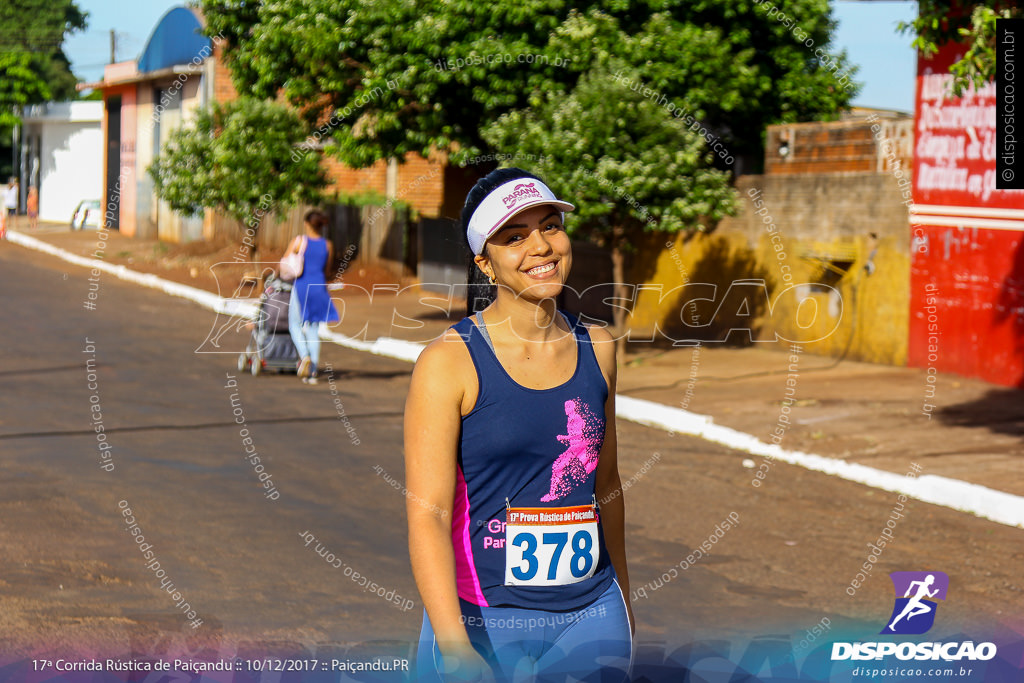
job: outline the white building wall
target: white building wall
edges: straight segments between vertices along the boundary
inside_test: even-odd
[[[73,212],[79,201],[87,199],[102,200],[102,160],[103,142],[100,124],[74,123],[52,123],[43,126],[42,130],[39,197],[39,220],[69,222]]]
[[[78,101],[40,105],[27,108],[24,119],[26,134],[32,133],[40,135],[39,182],[39,218],[44,221],[69,222],[77,203],[84,199],[102,199],[103,140],[101,126],[103,103],[98,101]]]

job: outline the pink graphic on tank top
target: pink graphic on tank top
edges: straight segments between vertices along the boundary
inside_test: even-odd
[[[600,446],[603,442],[604,425],[600,417],[592,412],[587,405],[579,399],[570,399],[564,403],[567,419],[567,435],[557,435],[557,439],[568,446],[567,450],[560,454],[553,464],[549,493],[539,499],[543,502],[551,502],[565,497],[586,480],[587,476],[595,470],[598,463]]]

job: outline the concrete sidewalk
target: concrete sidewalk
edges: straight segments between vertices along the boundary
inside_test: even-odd
[[[711,344],[701,348],[655,348],[652,344],[630,343],[620,363],[618,394],[709,416],[715,425],[725,426],[787,450],[802,451],[903,476],[915,462],[923,475],[940,475],[1024,497],[1024,392],[950,375],[940,375],[932,398],[925,401],[926,375],[923,370],[892,367],[800,354],[794,364],[789,349],[771,344],[738,349]],[[370,343],[382,336],[422,343],[434,338],[464,315],[464,302],[424,292],[406,282],[387,282],[387,275],[355,262],[342,277],[349,288],[337,293],[345,318],[335,331]],[[162,245],[158,242],[126,238],[115,231],[107,231],[103,260],[228,297],[233,296],[244,265],[228,264],[231,245]],[[44,224],[37,230],[19,232],[83,257],[95,253],[99,236],[95,231],[70,232],[65,225]],[[771,459],[755,456],[748,460],[753,484],[757,471],[772,467]],[[273,265],[281,254],[267,251],[262,257]],[[785,495],[785,488],[776,481],[770,494]]]

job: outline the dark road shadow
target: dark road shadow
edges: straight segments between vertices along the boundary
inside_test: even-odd
[[[331,379],[336,381],[341,380],[364,379],[391,379],[397,377],[408,376],[412,374],[412,366],[408,370],[396,371],[369,371],[351,370],[339,367],[334,367],[333,369],[326,372],[322,375],[324,381]]]
[[[938,420],[944,424],[952,426],[977,427],[984,427],[995,433],[1013,436],[1024,436],[1024,390],[1009,388],[993,388],[980,398],[969,402],[944,407],[933,413]]]

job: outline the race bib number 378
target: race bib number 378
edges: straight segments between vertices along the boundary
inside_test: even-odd
[[[506,522],[506,561],[505,584],[539,586],[564,585],[578,582],[594,575],[599,555],[598,519],[593,505],[559,508],[508,508]]]

